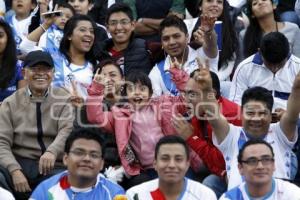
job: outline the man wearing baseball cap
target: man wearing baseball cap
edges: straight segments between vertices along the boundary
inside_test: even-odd
[[[60,166],[65,141],[72,128],[74,116],[73,108],[69,100],[70,95],[67,91],[61,88],[52,88],[51,84],[54,72],[54,66],[52,58],[47,52],[39,51],[32,51],[26,57],[24,63],[24,77],[28,84],[28,86],[17,91],[12,95],[4,100],[0,108],[0,186],[14,193],[16,199],[28,199],[30,193],[38,183],[57,172],[63,170]]]

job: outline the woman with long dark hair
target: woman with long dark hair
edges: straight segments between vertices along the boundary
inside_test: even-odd
[[[234,67],[240,62],[239,55],[240,57],[239,48],[239,44],[237,36],[231,19],[229,13],[229,3],[225,0],[200,0],[198,5],[199,11],[199,16],[204,15],[210,16],[211,17],[215,17],[218,21],[222,21],[222,49],[220,49],[219,56],[218,70],[217,74],[220,80],[221,81],[230,80],[230,76]],[[195,42],[195,33],[201,25],[201,17],[197,17],[199,18],[194,22],[195,24],[191,34],[191,42]]]
[[[243,51],[244,57],[248,57],[253,54],[257,52],[260,43],[263,36],[264,35],[270,32],[278,31],[284,34],[287,38],[289,42],[291,49],[291,53],[300,58],[300,31],[297,25],[289,22],[280,22],[279,16],[277,14],[275,10],[276,6],[272,0],[247,0],[247,7],[249,12],[249,16],[250,24],[246,30],[241,32],[242,42],[243,40]]]
[[[12,30],[8,23],[7,24],[4,20],[0,20],[0,103],[7,97],[9,96],[19,88],[23,87],[27,84],[25,80],[23,80],[22,71],[22,67],[20,63],[17,63],[16,45],[15,42]]]
[[[96,25],[93,20],[89,17],[85,15],[76,15],[69,19],[64,28],[63,37],[61,41],[58,54],[52,54],[55,65],[55,73],[54,86],[62,86],[72,91],[75,87],[78,94],[84,98],[87,96],[87,87],[91,84],[93,75],[94,67],[96,63],[94,56],[94,49],[96,37],[95,36],[95,31]]]

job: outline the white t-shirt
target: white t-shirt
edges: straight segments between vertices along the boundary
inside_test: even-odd
[[[215,193],[209,188],[198,182],[185,178],[184,187],[183,191],[182,191],[178,200],[217,200]],[[134,196],[138,196],[138,199],[143,200],[152,200],[151,192],[157,191],[158,189],[158,179],[153,179],[155,180],[148,181],[141,184],[133,187],[128,190],[127,189],[126,195],[129,200],[134,200]]]
[[[218,63],[219,55],[215,58],[211,58],[207,57],[203,49],[204,48],[200,48],[196,50],[195,50],[188,46],[188,50],[189,50],[187,61],[184,63],[183,68],[188,74],[192,73],[194,70],[198,68],[198,64],[196,60],[197,57],[201,59],[202,63],[203,62],[207,59],[208,59],[211,71],[216,72],[218,71]],[[170,92],[165,85],[161,72],[158,67],[158,64],[156,64],[151,71],[149,75],[149,77],[151,80],[153,91],[153,97],[157,97],[166,94],[170,95],[171,93]],[[166,73],[170,73],[166,71],[169,70],[171,65],[170,58],[169,54],[165,59],[164,64],[164,72]]]
[[[15,29],[17,35],[23,39],[25,37],[27,37],[28,33],[28,28],[31,22],[32,15],[31,17],[31,15],[28,17],[22,20],[17,20],[15,14],[12,19],[12,23]]]
[[[47,39],[51,39],[54,44],[54,46],[58,49],[59,49],[60,43],[63,36],[63,32],[61,30],[57,29],[51,29],[51,32],[49,33],[48,29],[47,32],[43,33],[40,38],[38,45],[41,49],[47,49],[48,45],[47,47]]]
[[[274,99],[274,104],[273,109],[277,108],[281,108],[286,109],[287,101],[289,95],[290,95],[294,80],[296,76],[300,70],[300,59],[293,55],[291,55],[283,67],[275,74],[268,69],[263,63],[261,55],[255,54],[242,61],[239,65],[235,71],[230,90],[230,100],[240,105],[242,96],[245,90],[256,86],[260,86],[265,88],[272,92]]]
[[[83,65],[76,65],[71,63],[68,67],[66,64],[66,62],[62,62],[64,63],[63,70],[64,68],[64,86],[70,91],[72,91],[72,87],[70,79],[74,80],[75,82],[76,88],[79,95],[85,99],[86,99],[87,95],[87,89],[92,82],[93,72],[93,66],[91,63],[87,62]]]
[[[300,188],[293,184],[286,181],[284,181],[280,179],[273,179],[272,191],[265,196],[266,197],[259,198],[257,199],[270,200],[300,200]],[[246,188],[246,184],[245,182],[236,187],[231,190],[230,190],[222,195],[219,200],[250,200],[254,199],[250,197],[248,192]]]
[[[219,145],[214,134],[213,135],[213,141],[215,145],[219,148],[223,155],[226,164],[226,168],[228,179],[228,189],[233,189],[231,188],[238,186],[242,182],[242,178],[240,174],[239,174],[237,157],[239,150],[242,146],[248,139],[248,138],[242,127],[238,127],[230,124],[229,132],[225,139]],[[269,130],[267,134],[264,139],[266,141],[272,146],[275,156],[275,171],[273,176],[277,178],[290,179],[291,177],[291,163],[293,154],[292,149],[297,140],[298,136],[298,132],[295,132],[295,137],[293,141],[289,141],[283,132],[280,126],[280,122],[269,125]]]

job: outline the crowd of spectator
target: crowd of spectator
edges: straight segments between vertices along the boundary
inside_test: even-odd
[[[69,200],[73,199],[138,200],[202,200],[291,199],[300,200],[300,117],[300,0],[292,0],[98,0],[0,0],[0,199],[11,200]]]

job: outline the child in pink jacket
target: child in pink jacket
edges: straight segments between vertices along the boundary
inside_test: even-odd
[[[110,111],[103,111],[103,93],[105,85],[105,81],[102,75],[96,73],[95,77],[88,91],[87,106],[87,115],[90,123],[95,124],[109,132],[115,134],[118,150],[122,165],[126,173],[131,176],[138,175],[143,171],[153,168],[154,152],[155,146],[158,140],[165,135],[175,134],[176,132],[171,123],[171,118],[175,113],[185,113],[185,105],[181,96],[163,96],[155,98],[150,98],[153,92],[151,82],[147,75],[141,72],[134,72],[128,75],[124,89],[128,102],[119,106],[115,104]],[[184,84],[189,78],[187,74],[176,68],[172,68],[170,71],[178,89],[182,91]],[[201,163],[200,159],[196,155],[191,159],[197,169]]]

